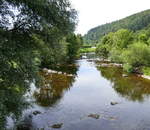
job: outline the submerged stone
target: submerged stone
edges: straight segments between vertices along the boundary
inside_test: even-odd
[[[22,125],[17,126],[17,130],[31,130],[31,127],[30,126],[26,124],[22,124]]]
[[[112,102],[109,104],[114,105],[120,104],[117,102]]]
[[[109,117],[110,120],[116,120],[116,118],[114,117]]]
[[[35,111],[34,110],[33,115],[37,115],[42,113],[39,111]]]
[[[58,129],[62,127],[63,125],[63,123],[58,123],[60,124],[55,124],[50,127],[57,129]]]
[[[87,116],[95,119],[99,119],[100,117],[100,115],[96,114],[91,114]]]

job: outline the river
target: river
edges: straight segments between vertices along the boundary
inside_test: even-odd
[[[53,130],[58,124],[59,130],[150,130],[150,81],[136,76],[137,75],[130,75],[127,77],[123,77],[122,74],[123,73],[121,68],[113,67],[98,67],[98,64],[91,60],[86,59],[76,60],[76,64],[64,69],[65,72],[73,75],[61,74],[50,74],[40,73],[44,76],[44,81],[40,88],[36,88],[34,84],[31,84],[31,91],[25,94],[26,99],[30,102],[31,106],[25,109],[21,118],[20,117],[20,122],[24,122],[29,126],[31,130]],[[8,129],[11,129],[13,122],[12,118],[8,118]]]

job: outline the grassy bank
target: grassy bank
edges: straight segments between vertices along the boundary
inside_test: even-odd
[[[80,53],[86,53],[95,52],[96,48],[92,47],[88,48],[82,48],[80,49]]]

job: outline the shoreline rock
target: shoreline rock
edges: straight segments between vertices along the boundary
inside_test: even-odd
[[[112,63],[101,63],[98,65],[96,66],[105,67],[110,67],[114,66],[119,67],[123,67],[123,65],[122,64]]]
[[[121,75],[124,77],[128,77],[128,75],[126,74]]]
[[[140,75],[141,78],[142,76],[142,78],[150,80],[150,76],[144,75]]]
[[[65,72],[52,70],[51,69],[43,68],[43,72],[47,74],[45,75],[54,74],[61,74],[71,77],[75,76],[73,74],[69,74]]]

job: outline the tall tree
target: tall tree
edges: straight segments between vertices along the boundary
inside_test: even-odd
[[[73,32],[76,24],[76,20],[77,14],[75,10],[71,6],[70,2],[67,0],[0,0],[0,87],[3,88],[3,93],[7,93],[7,89],[14,89],[11,91],[18,90],[14,92],[19,94],[23,88],[24,92],[20,94],[25,93],[26,89],[37,75],[39,65],[46,59],[46,55],[50,57],[52,62],[55,63],[58,56],[59,55],[57,50],[63,51],[62,38]],[[10,115],[12,110],[8,109],[9,105],[4,102],[2,102],[1,106],[4,106],[0,108],[5,108],[5,110],[9,110],[4,118],[0,118],[0,122],[5,122],[6,117]],[[4,96],[0,97],[0,101],[9,101],[9,95],[5,97]],[[10,105],[15,106],[15,101]],[[0,126],[0,129],[5,127],[4,126]]]

